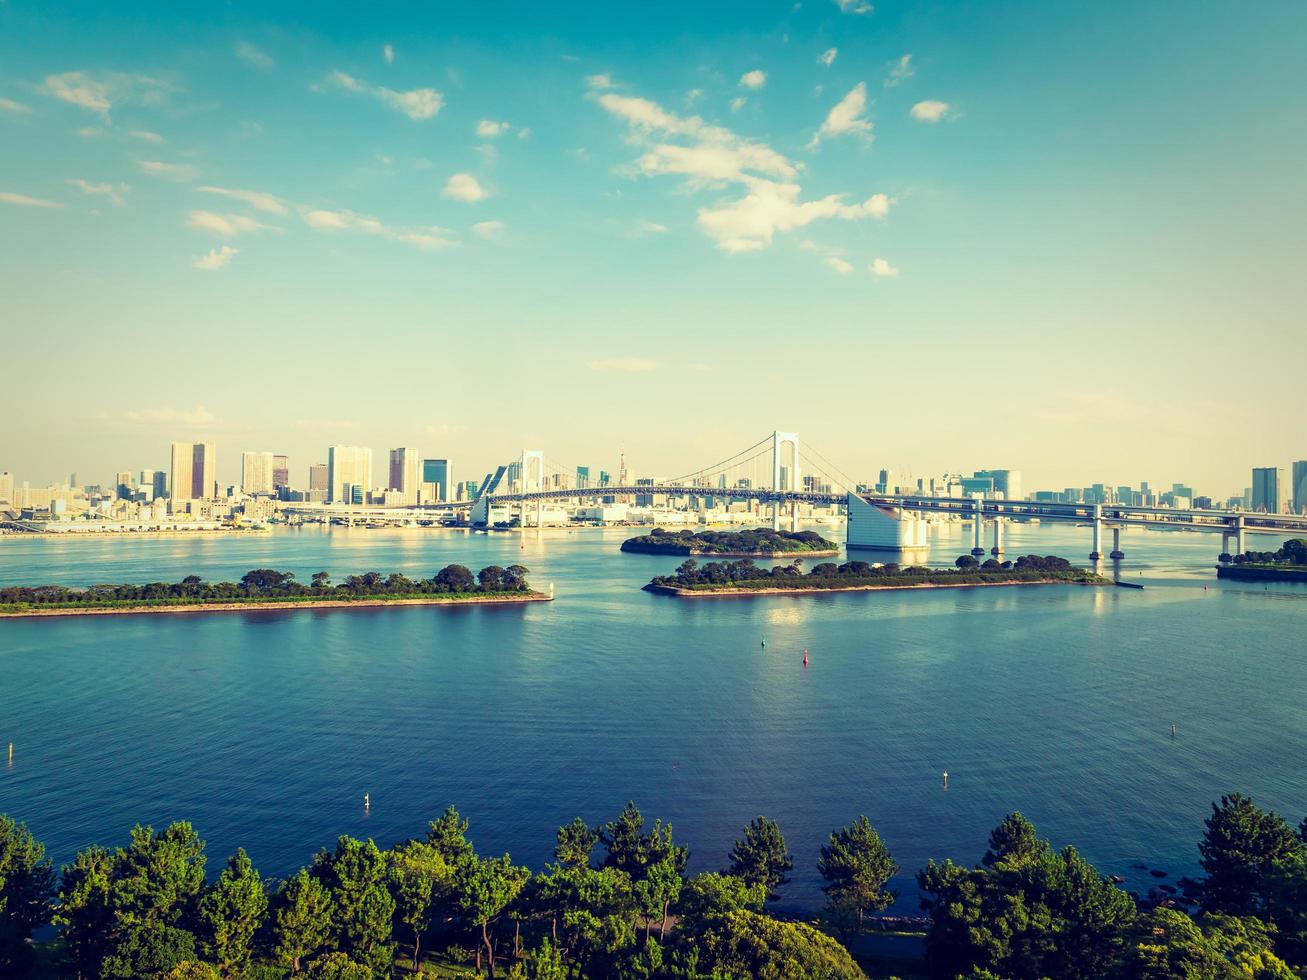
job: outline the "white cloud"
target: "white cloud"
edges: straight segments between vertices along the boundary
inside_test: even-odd
[[[605,372],[632,373],[645,373],[653,371],[660,367],[659,363],[651,360],[632,357],[620,357],[622,358],[599,359],[586,361],[585,365],[590,371]]]
[[[848,14],[861,15],[873,13],[873,6],[864,0],[834,0],[842,13]]]
[[[47,208],[61,208],[64,204],[13,192],[0,191],[0,202],[26,207]]]
[[[895,87],[905,80],[915,75],[915,69],[911,63],[912,55],[908,52],[891,64],[890,71],[884,83],[885,87]]]
[[[194,166],[189,164],[178,164],[159,161],[150,161],[142,160],[137,163],[142,172],[152,176],[160,176],[176,180],[190,180],[195,178],[198,172]]]
[[[508,131],[510,127],[508,121],[497,121],[486,119],[482,119],[477,123],[476,130],[476,134],[482,138],[496,138],[502,135]]]
[[[887,260],[878,257],[873,260],[869,268],[872,275],[878,278],[895,278],[899,276],[900,270],[890,264]]]
[[[917,103],[912,107],[911,112],[912,117],[919,120],[934,123],[941,121],[950,111],[951,107],[948,103],[937,100],[926,100]]]
[[[448,230],[437,226],[423,226],[408,228],[401,228],[389,226],[374,218],[358,215],[351,211],[334,211],[323,209],[301,209],[301,217],[311,229],[331,232],[351,230],[408,244],[425,251],[432,251],[458,244],[450,236]]]
[[[848,262],[843,259],[836,256],[830,256],[825,259],[827,265],[842,275],[849,275],[854,271],[854,267]]]
[[[441,192],[442,197],[469,203],[476,203],[487,197],[488,193],[477,180],[474,176],[466,173],[456,173],[449,178]]]
[[[129,411],[124,415],[128,421],[154,423],[179,423],[196,427],[208,427],[217,423],[217,418],[202,405],[190,410],[181,410],[171,407],[164,407],[142,410]]]
[[[865,116],[867,101],[865,83],[860,82],[834,106],[809,145],[810,148],[815,148],[822,138],[831,138],[849,134],[857,135],[868,141],[872,138],[872,122]]]
[[[213,186],[202,186],[196,189],[201,192],[222,196],[242,201],[263,212],[271,214],[283,215],[287,214],[288,209],[283,199],[269,193],[240,189],[225,188]]]
[[[873,195],[861,203],[847,204],[845,194],[832,194],[814,201],[802,201],[798,166],[767,145],[744,139],[724,127],[707,124],[697,116],[682,117],[647,99],[605,93],[596,100],[605,110],[628,124],[631,141],[645,146],[645,151],[628,169],[641,176],[675,175],[685,177],[685,190],[693,191],[733,184],[741,186],[743,197],[728,197],[698,211],[698,226],[720,248],[732,254],[768,248],[777,232],[786,232],[820,219],[858,220],[884,217],[892,202],[883,194]]]
[[[260,69],[269,69],[274,66],[274,61],[271,57],[251,43],[243,40],[236,43],[233,50],[236,57]]]
[[[159,134],[151,131],[135,130],[128,133],[132,137],[147,142],[157,144],[165,142],[165,138]]]
[[[837,48],[831,47],[818,56],[817,62],[828,68],[836,59],[838,52]]]
[[[532,134],[532,129],[529,127],[523,127],[518,132],[518,139],[524,141],[529,140]]]
[[[642,233],[649,234],[659,234],[668,232],[668,227],[662,224],[647,220],[640,220],[637,224],[637,230]]]
[[[611,77],[605,73],[587,75],[584,82],[590,89],[597,90],[603,90],[613,88],[613,83]]]
[[[247,216],[231,214],[220,214],[205,210],[190,211],[185,225],[191,229],[209,232],[225,237],[235,237],[243,233],[261,230],[282,230],[261,223]]]
[[[383,57],[387,64],[393,64],[395,55],[393,46],[387,42],[382,48]]]
[[[0,97],[0,110],[19,114],[26,113],[30,113],[31,109],[26,105],[5,97]]]
[[[737,112],[744,107],[747,102],[746,96],[738,96],[731,101],[730,106],[732,112]]]
[[[120,206],[125,203],[123,195],[130,190],[129,184],[121,183],[116,185],[109,183],[92,183],[80,178],[67,180],[67,183],[78,188],[88,195],[103,196],[113,204]]]
[[[217,248],[212,249],[205,255],[195,258],[192,263],[194,268],[204,271],[217,271],[227,266],[233,258],[240,250],[225,244]]]
[[[97,138],[105,133],[100,127],[82,127],[75,131],[77,136],[85,138]]]
[[[133,102],[145,105],[157,105],[163,102],[174,86],[168,80],[145,75],[128,73],[72,71],[45,76],[40,90],[43,94],[96,113],[107,119],[113,106],[121,102]]]
[[[493,220],[476,223],[472,225],[472,230],[474,234],[486,239],[493,239],[499,236],[504,230],[506,226],[502,221]]]
[[[761,89],[765,85],[767,77],[766,72],[756,69],[745,73],[741,77],[739,81],[740,86],[753,90]]]
[[[334,70],[328,77],[329,81],[339,87],[352,92],[370,94],[403,113],[411,119],[419,121],[435,117],[444,106],[443,96],[437,90],[427,87],[404,91],[398,91],[382,86],[373,86],[340,70]]]

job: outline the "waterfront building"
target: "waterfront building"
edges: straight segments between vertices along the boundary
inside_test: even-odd
[[[329,469],[326,463],[310,464],[308,486],[309,492],[318,491],[324,494],[324,499],[330,488]]]
[[[289,486],[289,471],[288,456],[281,454],[277,454],[273,456],[273,485],[274,491],[280,491],[281,489]]]
[[[979,479],[988,478],[992,480],[994,495],[999,498],[1013,500],[1024,500],[1021,484],[1021,476],[1019,471],[1006,469],[987,469],[974,472],[973,477]]]
[[[173,501],[179,503],[188,501],[213,498],[216,493],[216,454],[214,443],[195,443],[173,442],[171,446],[171,470],[170,483]]]
[[[847,549],[859,548],[895,551],[924,548],[928,546],[927,521],[912,512],[895,507],[870,503],[856,494],[849,494],[847,500]]]
[[[585,489],[589,487],[590,483],[590,466],[577,466],[576,471],[576,489]]]
[[[1291,472],[1292,476],[1292,507],[1294,512],[1299,514],[1307,512],[1307,460],[1293,461]]]
[[[962,478],[960,482],[963,496],[970,496],[975,495],[990,496],[994,495],[995,489],[993,477],[977,475],[969,478]]]
[[[1281,504],[1284,481],[1284,469],[1276,467],[1259,467],[1252,470],[1252,479],[1253,483],[1250,504],[1250,509],[1255,512],[1279,513]]]
[[[0,473],[0,501],[7,502],[13,502],[15,486],[13,474],[6,471]]]
[[[271,495],[275,492],[274,474],[274,455],[270,452],[243,452],[242,457],[242,473],[241,488],[244,493],[250,495]]]
[[[422,460],[422,502],[446,502],[451,499],[452,489],[452,468],[448,459],[435,458]]]
[[[133,486],[132,475],[130,471],[120,471],[116,473],[114,482],[115,488],[115,494],[117,498],[126,500],[131,498]]]
[[[362,496],[372,483],[372,453],[370,448],[353,446],[335,445],[328,449],[328,503],[363,503]],[[347,486],[352,489],[346,493]]]
[[[419,499],[419,485],[422,481],[422,471],[419,450],[406,447],[389,450],[389,481],[386,489],[397,491],[401,494],[402,503],[409,506],[417,504]]]

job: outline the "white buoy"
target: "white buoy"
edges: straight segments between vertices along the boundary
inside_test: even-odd
[[[948,789],[948,783],[949,775],[947,771],[942,772],[943,780],[943,785],[944,789]]]
[[[364,798],[364,803],[365,811],[370,810],[370,794],[365,791]]]

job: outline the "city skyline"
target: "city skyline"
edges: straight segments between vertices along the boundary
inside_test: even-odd
[[[1294,40],[1307,17],[1300,5],[1152,7],[1045,5],[1016,18],[973,4],[923,11],[890,3],[859,13],[814,0],[801,4],[682,6],[657,19],[606,7],[574,20],[510,3],[492,20],[475,11],[380,12],[361,22],[348,7],[318,6],[278,20],[251,6],[180,16],[167,4],[145,5],[155,30],[139,32],[137,15],[60,3],[0,6],[0,137],[13,149],[0,166],[0,259],[8,273],[0,309],[8,340],[32,351],[6,380],[15,411],[0,465],[36,484],[129,466],[168,468],[158,449],[179,438],[217,445],[221,483],[236,482],[241,452],[273,449],[290,457],[296,483],[331,444],[428,447],[470,475],[533,445],[560,459],[615,469],[618,449],[653,474],[716,458],[779,424],[802,432],[845,469],[869,476],[882,466],[919,475],[1000,465],[1021,469],[1029,487],[1183,480],[1222,496],[1243,492],[1253,466],[1286,466],[1303,455],[1296,366],[1307,352],[1300,325],[1304,142]]]

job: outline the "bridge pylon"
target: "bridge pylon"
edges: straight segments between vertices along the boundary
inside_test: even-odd
[[[777,430],[773,432],[773,463],[772,492],[797,491],[801,489],[801,459],[799,434],[792,432],[784,432]],[[778,498],[773,500],[772,513],[772,522],[773,530],[780,530],[781,500]],[[797,500],[792,500],[791,505],[791,531],[797,530]],[[786,445],[791,449],[791,465],[787,468],[783,467],[783,456]]]

